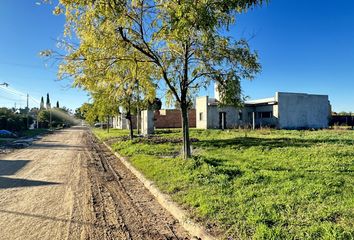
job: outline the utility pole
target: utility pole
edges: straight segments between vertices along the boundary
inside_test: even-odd
[[[29,129],[29,94],[27,94],[27,104],[26,108],[27,114],[27,129]]]
[[[50,100],[49,95],[49,93],[47,93],[46,107],[48,111],[49,110],[50,116],[49,125],[51,131],[52,129],[52,112]]]
[[[50,126],[50,130],[52,130],[52,110],[50,107],[49,111],[50,115],[50,124],[49,122]]]

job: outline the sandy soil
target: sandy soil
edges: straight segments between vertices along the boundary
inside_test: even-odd
[[[0,156],[0,240],[23,239],[27,240],[36,239],[110,239],[188,239],[188,235],[175,219],[162,208],[153,197],[134,176],[131,172],[124,167],[116,157],[94,139],[87,129],[81,128],[66,129],[47,136],[25,149],[17,150],[10,154]]]

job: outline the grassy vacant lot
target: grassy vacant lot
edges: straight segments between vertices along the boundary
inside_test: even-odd
[[[122,137],[128,134],[125,130],[113,130],[108,134],[102,130],[95,130],[99,137],[109,141],[113,148],[123,155],[129,156],[132,163],[150,179],[155,181],[161,190],[170,194],[174,200],[190,210],[191,214],[197,220],[203,221],[208,227],[221,230],[223,238],[246,239],[354,239],[354,131],[347,130],[299,131],[272,130],[244,131],[192,130],[191,135],[193,139],[193,159],[185,161],[178,157],[181,147],[179,130],[158,131],[158,134],[150,139],[138,139],[130,141]]]

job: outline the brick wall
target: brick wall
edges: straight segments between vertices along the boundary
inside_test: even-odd
[[[164,109],[159,111],[155,111],[154,117],[155,121],[155,127],[158,128],[181,128],[182,126],[181,115],[181,111],[177,109]],[[192,129],[196,127],[196,111],[195,109],[191,109],[190,111],[189,109],[189,125]]]

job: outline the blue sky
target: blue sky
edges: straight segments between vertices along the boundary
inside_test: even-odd
[[[243,93],[254,99],[273,96],[275,91],[301,92],[323,94],[328,94],[334,110],[339,111],[354,111],[354,1],[348,0],[331,1],[327,0],[273,0],[266,6],[252,10],[237,18],[236,25],[230,29],[230,34],[236,37],[252,38],[250,44],[252,48],[258,51],[263,69],[253,82],[243,81]],[[79,106],[88,99],[87,94],[81,91],[69,88],[70,82],[56,82],[56,69],[44,67],[44,60],[37,55],[42,50],[55,48],[55,39],[61,36],[63,31],[64,18],[55,16],[51,13],[53,6],[44,5],[38,6],[35,0],[16,1],[10,0],[1,0],[0,7],[0,82],[8,82],[13,89],[29,94],[37,99],[49,92],[53,103],[58,100],[61,104],[73,109]],[[25,105],[25,99],[18,96],[5,94],[0,88],[0,106],[14,106],[15,101],[19,107]],[[201,91],[199,95],[207,94],[212,95],[212,86],[206,91]],[[31,106],[35,106],[35,102],[30,102]]]
[[[11,0],[1,0],[0,5],[0,83],[5,82],[9,83],[11,88],[29,94],[39,100],[41,96],[45,97],[49,92],[52,104],[59,100],[61,105],[74,109],[79,106],[88,99],[87,94],[79,90],[70,88],[70,82],[66,81],[56,81],[56,68],[45,67],[45,60],[37,55],[42,50],[55,48],[57,38],[62,36],[65,21],[64,17],[59,17],[52,15],[52,10],[53,6],[45,5],[35,5],[36,1],[32,0],[15,1]],[[24,98],[20,96],[10,95],[0,89],[0,106],[14,106],[14,101],[18,107],[24,107],[26,103]],[[36,102],[30,101],[30,106],[37,106]]]

